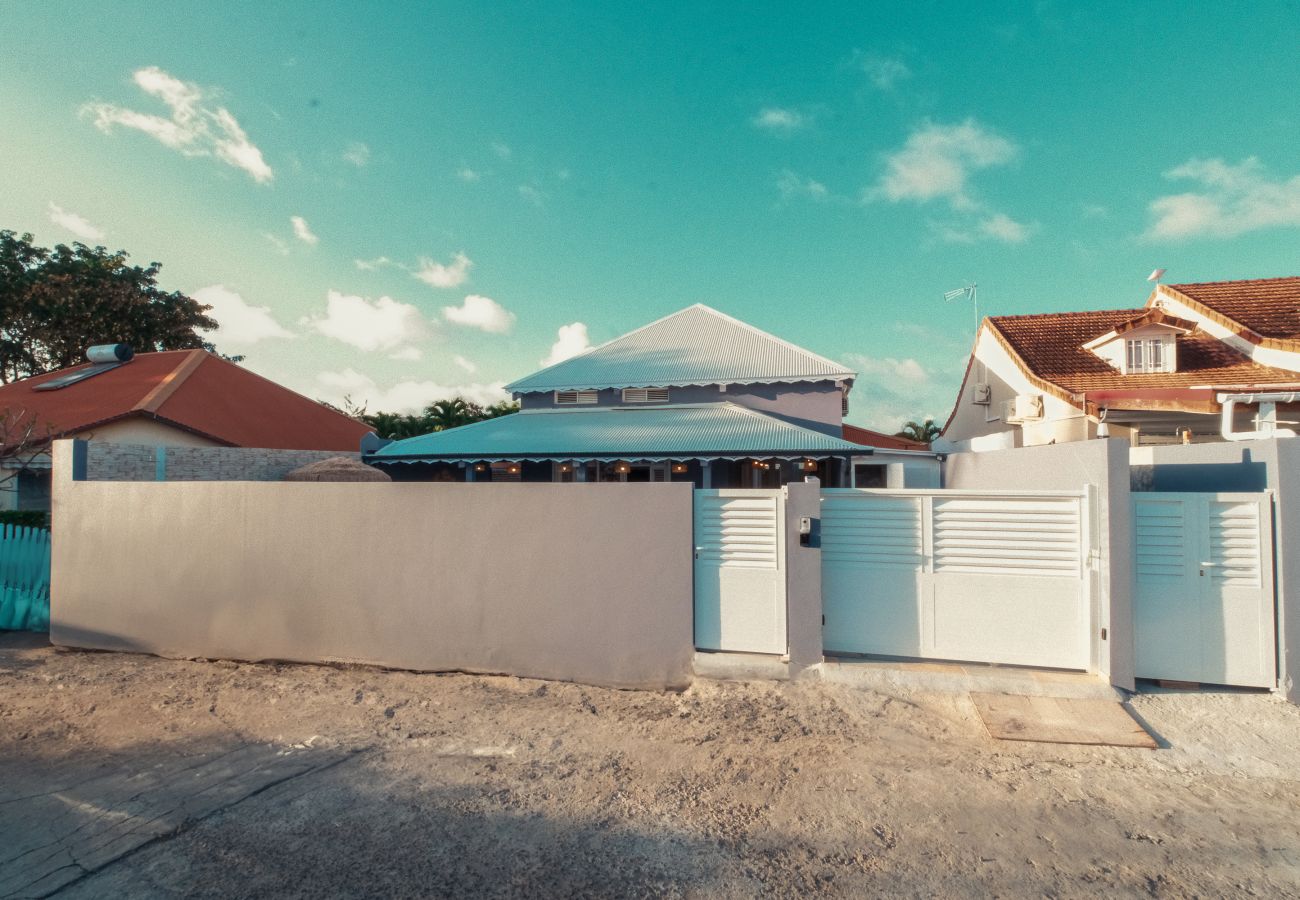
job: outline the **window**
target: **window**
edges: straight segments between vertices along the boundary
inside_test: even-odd
[[[841,404],[841,418],[846,417],[849,413],[849,407],[848,390],[842,391]]]
[[[567,391],[556,391],[554,395],[556,405],[592,405],[598,403],[598,392],[594,390],[571,390]]]
[[[1156,373],[1170,371],[1171,354],[1167,353],[1164,339],[1135,339],[1126,341],[1126,373]]]
[[[622,392],[622,399],[624,403],[667,403],[669,399],[669,388],[624,388]]]

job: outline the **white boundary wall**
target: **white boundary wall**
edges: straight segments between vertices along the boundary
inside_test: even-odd
[[[681,687],[690,682],[692,656],[692,490],[689,484],[539,484],[160,482],[73,481],[72,441],[55,444],[51,640],[60,645],[147,652],[167,656],[369,663],[406,669],[493,672],[622,687]]]

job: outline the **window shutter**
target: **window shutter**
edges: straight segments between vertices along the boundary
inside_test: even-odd
[[[573,390],[569,391],[555,391],[555,405],[592,405],[598,403],[598,392],[594,390],[584,390],[580,391]]]
[[[623,403],[665,403],[669,401],[669,388],[664,387],[660,388],[624,388],[622,392]]]

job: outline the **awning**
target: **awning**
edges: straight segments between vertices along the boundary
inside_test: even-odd
[[[692,459],[821,458],[871,454],[868,448],[731,403],[655,407],[609,407],[573,410],[528,410],[482,422],[391,443],[365,458],[372,463],[449,461],[470,462],[559,460],[632,461],[668,461]]]

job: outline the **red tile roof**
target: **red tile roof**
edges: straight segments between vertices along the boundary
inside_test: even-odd
[[[1129,390],[1300,383],[1300,373],[1261,365],[1209,335],[1199,331],[1178,337],[1177,372],[1124,375],[1081,345],[1144,314],[1146,310],[1114,310],[991,317],[987,320],[1030,373],[1074,395],[1093,390]]]
[[[140,354],[128,363],[58,390],[34,391],[34,387],[86,366],[79,366],[0,386],[0,409],[23,414],[23,421],[36,417],[40,434],[48,427],[55,437],[85,431],[115,421],[137,416],[154,419],[231,446],[289,449],[358,450],[361,437],[372,429],[366,425],[201,349]]]
[[[928,450],[929,446],[923,443],[848,424],[842,424],[842,436],[845,440],[864,446],[881,449],[904,450]]]
[[[1286,341],[1300,340],[1300,276],[1289,277],[1171,285],[1163,286],[1164,291],[1179,294],[1243,326],[1264,338]]]

